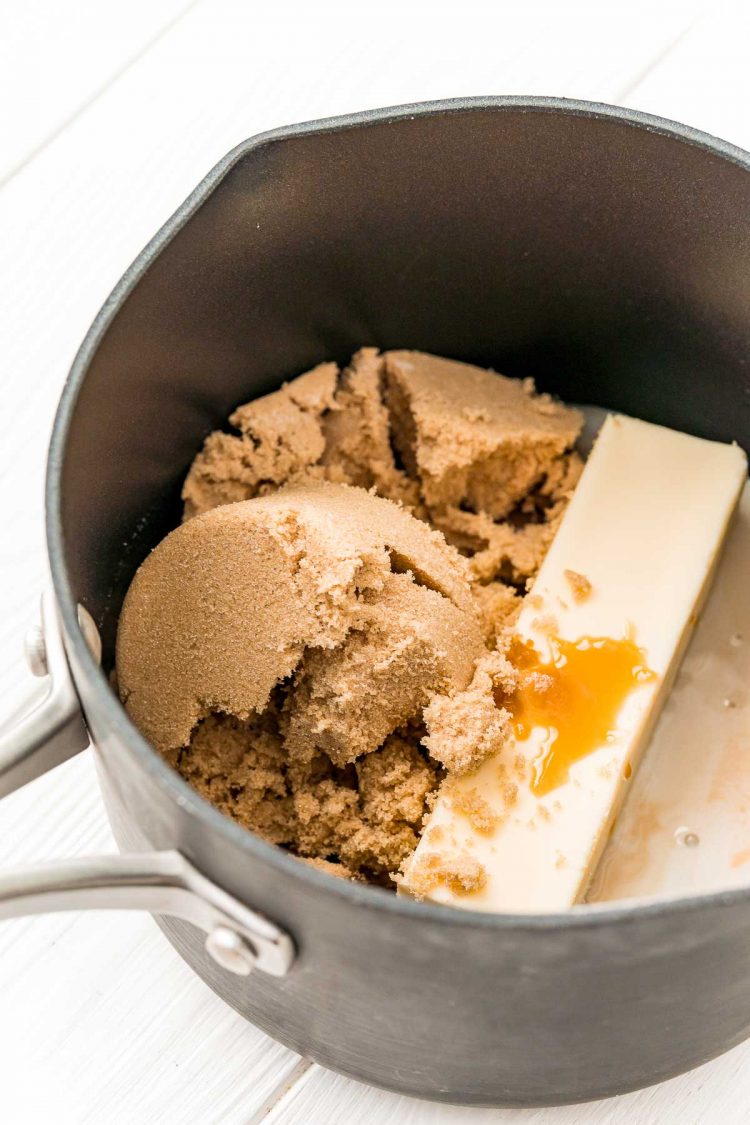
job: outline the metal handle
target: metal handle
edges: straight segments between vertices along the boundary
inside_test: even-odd
[[[276,977],[287,974],[296,955],[291,937],[272,922],[247,907],[207,879],[177,851],[70,859],[0,874],[0,920],[52,912],[101,909],[142,910],[184,919],[206,933],[205,949],[222,968],[239,975],[248,975],[255,967]],[[32,634],[26,650],[33,672],[48,679],[48,692],[30,713],[9,724],[0,733],[0,798],[87,747],[88,735],[68,667],[53,595],[45,594],[42,604],[42,628]],[[91,647],[96,652],[98,637],[93,622],[83,609],[78,616]]]
[[[88,745],[88,736],[75,690],[72,683],[57,619],[57,610],[52,593],[48,592],[42,598],[42,626],[31,633],[27,642],[27,655],[33,674],[45,678],[48,686],[46,693],[32,710],[18,721],[7,723],[0,732],[0,799],[81,751]],[[88,629],[95,628],[86,621]]]
[[[206,950],[222,968],[239,975],[248,975],[254,967],[274,976],[284,976],[294,960],[294,948],[290,938],[274,924],[243,905],[203,876],[177,851],[158,852],[65,860],[19,870],[0,876],[0,921],[23,916],[76,910],[139,910],[181,918],[201,929],[206,935]]]

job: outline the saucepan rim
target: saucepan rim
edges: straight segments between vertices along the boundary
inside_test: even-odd
[[[123,740],[153,780],[205,827],[244,851],[248,857],[277,869],[281,877],[290,877],[359,908],[383,910],[429,924],[520,931],[542,931],[634,923],[649,915],[661,917],[732,906],[750,899],[750,886],[650,901],[626,900],[613,904],[593,904],[564,913],[530,914],[499,914],[452,909],[399,896],[379,888],[336,879],[305,864],[237,824],[197,794],[149,744],[129,718],[91,654],[78,625],[76,604],[65,561],[61,479],[63,461],[77,400],[91,362],[109,326],[146,270],[241,158],[277,142],[313,134],[328,134],[401,120],[482,110],[492,112],[513,110],[610,119],[699,148],[750,171],[750,154],[734,145],[685,125],[636,110],[580,100],[514,95],[450,99],[395,106],[291,125],[261,133],[238,144],[209,172],[131,264],[98,313],[76,355],[61,396],[50,441],[46,478],[46,533],[51,572],[67,645],[72,652],[78,672],[95,694],[101,717],[115,736]]]

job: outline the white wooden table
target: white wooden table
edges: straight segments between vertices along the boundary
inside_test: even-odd
[[[45,579],[41,489],[47,439],[60,388],[80,339],[107,293],[140,248],[218,158],[241,139],[272,126],[385,104],[478,93],[556,94],[625,104],[688,122],[750,148],[750,19],[744,5],[702,0],[567,3],[441,2],[243,3],[237,0],[134,0],[115,6],[96,0],[2,0],[0,18],[0,715],[26,684],[20,645]],[[43,1121],[177,1125],[181,1123],[312,1125],[520,1122],[524,1125],[741,1123],[750,1117],[750,1043],[681,1079],[609,1102],[542,1111],[474,1110],[438,1106],[368,1089],[299,1058],[238,1018],[190,973],[147,916],[101,914],[18,921],[0,926],[0,1121],[5,1125]],[[86,753],[0,804],[0,868],[59,856],[115,850]]]

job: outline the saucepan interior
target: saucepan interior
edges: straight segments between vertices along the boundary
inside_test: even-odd
[[[749,300],[750,180],[746,155],[696,134],[651,125],[635,114],[564,103],[496,99],[372,115],[288,130],[242,145],[207,180],[126,277],[113,308],[105,310],[76,365],[53,448],[52,471],[63,470],[50,514],[53,549],[67,529],[62,552],[72,591],[88,605],[102,627],[108,663],[122,594],[141,558],[177,517],[176,499],[186,467],[208,430],[223,423],[230,408],[327,357],[343,361],[362,343],[423,349],[495,367],[509,375],[529,375],[565,400],[603,405],[711,438],[750,444]]]

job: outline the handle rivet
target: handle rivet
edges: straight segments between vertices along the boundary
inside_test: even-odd
[[[205,942],[205,948],[214,961],[224,969],[237,975],[245,976],[250,974],[257,960],[256,955],[242,936],[228,927],[220,925],[214,928],[207,936]]]

